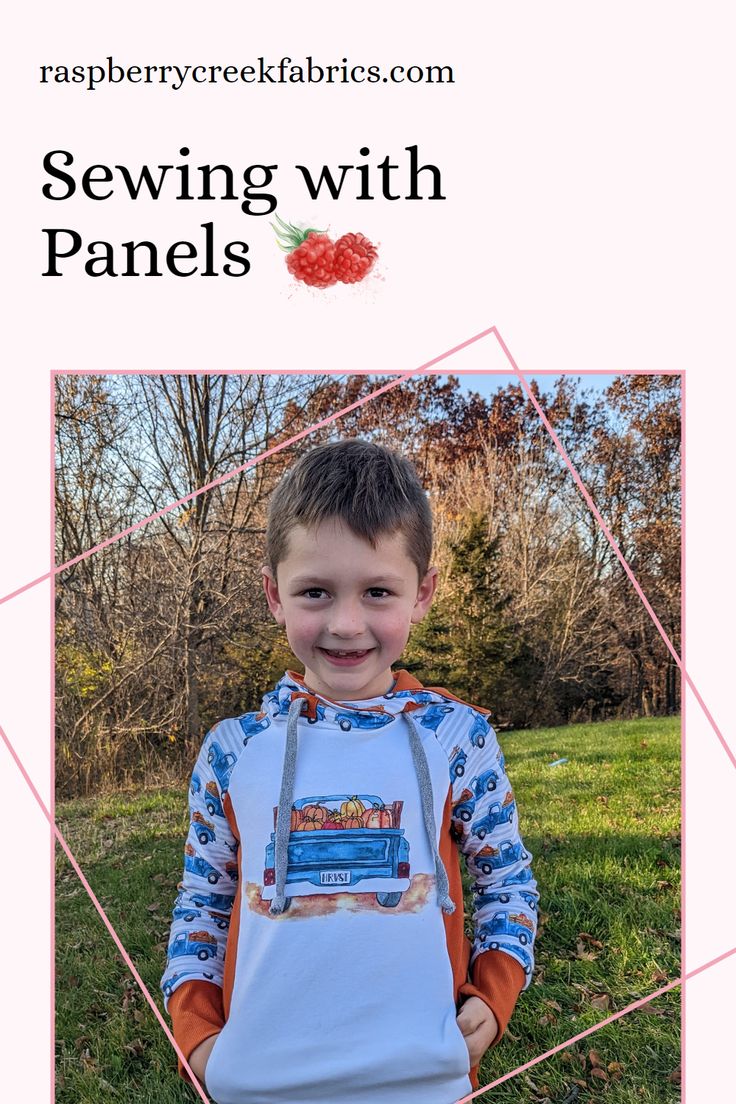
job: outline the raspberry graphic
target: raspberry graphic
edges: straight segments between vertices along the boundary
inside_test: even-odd
[[[276,216],[279,227],[271,224],[277,235],[280,247],[289,254],[286,258],[287,267],[294,277],[310,286],[321,288],[329,287],[338,281],[334,271],[335,245],[325,232],[311,228],[302,231],[297,227],[286,223]]]
[[[361,281],[372,268],[378,255],[375,247],[363,234],[346,233],[335,243],[334,270],[337,279],[344,283],[355,283]]]

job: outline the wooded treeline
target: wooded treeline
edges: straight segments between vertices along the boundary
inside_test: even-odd
[[[504,386],[488,399],[464,393],[456,377],[422,376],[404,383],[137,530],[57,575],[57,792],[62,798],[158,772],[188,771],[207,727],[222,717],[258,707],[263,693],[294,662],[282,631],[270,620],[259,582],[268,494],[293,458],[323,440],[359,435],[390,445],[414,461],[429,493],[436,522],[435,558],[442,581],[431,614],[414,632],[401,663],[426,681],[490,709],[497,726],[522,726],[679,711],[678,669],[520,385]],[[57,376],[57,556],[62,563],[229,472],[387,382],[388,376],[171,375]],[[677,651],[680,647],[680,390],[677,376],[623,376],[595,399],[572,377],[559,378],[552,394],[537,397]]]

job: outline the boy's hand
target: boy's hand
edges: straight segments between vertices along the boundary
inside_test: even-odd
[[[477,1065],[498,1034],[498,1024],[494,1013],[484,1001],[477,997],[471,996],[463,1004],[457,1016],[457,1023],[464,1037],[469,1052],[471,1067]]]
[[[219,1032],[210,1036],[195,1048],[189,1058],[189,1064],[192,1070],[202,1085],[205,1085],[205,1073],[208,1060],[211,1052],[219,1035]]]

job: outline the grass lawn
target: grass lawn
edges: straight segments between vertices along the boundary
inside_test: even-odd
[[[502,1043],[485,1057],[481,1084],[486,1084],[679,976],[679,719],[669,717],[508,733],[500,737],[520,811],[520,826],[542,896],[536,970],[532,984],[521,997]],[[116,1101],[139,1104],[179,1104],[199,1098],[175,1074],[175,1054],[122,961],[81,885],[59,848],[57,874],[57,1097],[58,1104],[93,1104]],[[184,787],[120,793],[58,805],[59,826],[148,987],[163,1008],[159,985],[188,820]],[[611,1104],[665,1104],[679,1099],[679,990],[674,990],[477,1099],[482,1104],[575,1104],[600,1098]],[[554,768],[548,763],[563,756],[570,761]]]

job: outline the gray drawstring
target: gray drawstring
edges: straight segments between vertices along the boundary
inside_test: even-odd
[[[286,741],[281,787],[275,829],[275,895],[269,910],[271,915],[279,915],[285,911],[286,902],[285,890],[288,867],[288,845],[291,828],[291,813],[293,801],[297,752],[298,722],[305,700],[302,696],[291,700],[288,713]]]
[[[438,900],[443,913],[452,914],[455,910],[455,905],[449,893],[449,882],[446,870],[437,848],[433,793],[429,768],[419,732],[415,722],[408,711],[401,714],[408,722],[410,733],[410,748],[419,787],[425,829],[429,840],[434,862]]]

